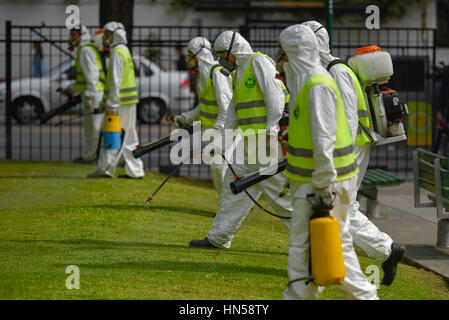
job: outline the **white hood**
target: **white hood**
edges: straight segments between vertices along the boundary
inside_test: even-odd
[[[196,37],[189,42],[187,47],[189,51],[193,53],[198,60],[199,81],[200,89],[203,89],[209,77],[212,66],[218,64],[214,59],[212,52],[212,48],[210,42],[206,38],[202,37]]]
[[[310,127],[314,149],[313,154],[315,165],[315,170],[312,176],[312,183],[315,188],[325,188],[335,181],[336,177],[336,171],[333,164],[333,150],[335,145],[336,127],[336,114],[335,110],[336,94],[326,85],[317,85],[309,90],[308,94]],[[279,37],[279,43],[287,55],[289,61],[286,70],[287,82],[287,86],[291,94],[289,109],[293,111],[299,92],[311,76],[318,75],[323,75],[331,79],[330,74],[325,70],[321,64],[318,45],[318,41],[313,31],[309,27],[297,24],[289,27],[283,30]]]
[[[288,65],[286,69],[286,76],[289,84],[298,83],[302,87],[311,75],[322,73],[322,68],[318,51],[318,42],[311,29],[305,26],[299,24],[288,27],[282,31],[279,37],[279,42],[288,57]],[[292,94],[297,94],[292,96],[292,98],[296,98],[296,96],[299,92],[293,88],[288,88],[293,90]],[[291,78],[296,77],[296,81]]]
[[[113,41],[110,47],[114,47],[119,44],[123,44],[126,45],[127,43],[126,31],[122,23],[118,22],[108,22],[104,27],[105,31],[109,31],[114,33]]]
[[[308,21],[301,24],[310,28],[315,34],[317,38],[320,57],[323,65],[326,69],[330,62],[337,59],[339,59],[331,55],[330,50],[329,44],[330,40],[329,35],[325,27],[320,23],[316,21]]]
[[[231,49],[231,53],[235,56],[237,65],[241,66],[245,64],[249,58],[251,58],[254,53],[248,41],[242,36],[237,32],[235,32],[235,38]],[[229,49],[234,31],[229,30],[221,33],[216,39],[214,44],[214,48],[216,52],[222,51],[226,51]]]

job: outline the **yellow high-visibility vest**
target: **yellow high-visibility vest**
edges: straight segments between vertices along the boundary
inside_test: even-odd
[[[219,107],[217,101],[215,90],[213,84],[212,78],[215,71],[221,69],[223,66],[213,66],[210,72],[210,76],[205,86],[202,91],[198,90],[200,113],[199,119],[202,127],[208,128],[212,128],[216,121],[219,111]]]
[[[260,52],[256,52],[252,57],[247,66],[243,74],[240,86],[238,84],[236,75],[234,70],[233,79],[233,97],[236,110],[236,115],[238,126],[244,136],[245,135],[245,131],[252,128],[256,134],[260,130],[265,130],[267,122],[267,109],[265,103],[263,94],[252,71],[252,63],[254,58],[265,54]]]
[[[309,91],[313,86],[323,84],[331,88],[335,93],[337,97],[337,127],[335,148],[333,152],[333,163],[337,173],[337,177],[336,181],[340,181],[348,179],[356,175],[358,171],[355,159],[355,153],[342,99],[337,84],[330,78],[323,75],[316,75],[311,77],[305,84],[298,95],[297,99],[294,106],[294,110],[290,110],[289,133],[289,143],[287,155],[287,160],[286,177],[298,181],[312,183],[312,175],[315,170],[315,165],[313,155],[313,143],[311,133],[308,96]]]
[[[139,103],[138,93],[137,89],[133,62],[132,57],[130,51],[119,47],[115,47],[111,52],[111,56],[114,52],[118,52],[121,56],[124,62],[123,67],[122,81],[120,88],[120,105],[131,105]],[[106,82],[104,97],[105,102],[109,97],[109,93],[111,77],[111,60],[110,58],[109,67],[107,71]]]
[[[76,81],[74,91],[81,94],[85,92],[86,86],[86,80],[84,76],[80,61],[80,53],[82,48],[87,47],[92,49],[96,56],[96,63],[99,70],[100,71],[99,76],[99,80],[97,86],[97,91],[103,91],[105,87],[105,74],[104,72],[100,54],[97,48],[92,44],[87,44],[82,46],[78,47],[76,54],[75,65],[77,73],[76,76]]]

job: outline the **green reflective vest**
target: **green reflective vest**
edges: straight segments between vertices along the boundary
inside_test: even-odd
[[[205,86],[202,91],[198,90],[200,113],[199,119],[201,123],[202,127],[208,128],[212,128],[216,121],[219,111],[219,107],[217,102],[215,90],[213,84],[212,78],[215,71],[221,69],[223,66],[213,66],[210,72],[210,76]]]
[[[240,86],[238,85],[236,73],[233,74],[233,97],[236,110],[236,116],[239,130],[241,130],[244,136],[246,131],[250,129],[246,134],[256,133],[260,130],[265,130],[267,121],[267,109],[265,103],[263,94],[252,71],[252,65],[253,59],[257,56],[265,55],[259,52],[256,52],[251,59],[243,74]]]
[[[336,181],[340,181],[348,179],[354,176],[359,172],[355,160],[355,153],[342,99],[337,84],[330,78],[323,75],[315,75],[308,80],[299,93],[294,106],[294,110],[291,109],[289,127],[289,143],[287,155],[287,160],[286,177],[298,181],[312,183],[312,174],[315,169],[313,154],[313,143],[311,134],[308,97],[309,90],[316,85],[323,84],[328,86],[337,94],[337,127],[335,148],[333,154],[333,163],[337,173],[337,177]]]
[[[345,68],[352,77],[356,92],[358,104],[357,106],[358,120],[359,124],[355,141],[355,145],[362,146],[366,144],[371,144],[372,140],[367,132],[373,132],[373,126],[369,112],[365,101],[364,94],[357,76],[351,68],[345,64],[340,64]]]
[[[264,96],[253,73],[252,66],[253,59],[258,56],[267,56],[260,52],[256,52],[251,58],[243,74],[240,85],[238,84],[236,72],[233,73],[233,97],[236,110],[236,114],[238,129],[245,135],[256,133],[260,130],[265,130],[267,123],[267,110],[264,99]],[[286,103],[288,103],[290,96],[286,87],[281,80],[281,84],[285,97]]]
[[[122,80],[120,88],[120,105],[130,105],[137,104],[139,101],[138,94],[135,77],[134,66],[131,54],[128,50],[118,47],[117,47],[112,50],[111,55],[116,52],[120,54],[123,60],[123,67]],[[105,102],[109,97],[109,93],[111,77],[111,66],[109,61],[109,67],[107,71],[106,82],[104,97]]]
[[[86,86],[86,80],[84,76],[80,61],[80,53],[82,48],[86,47],[90,47],[96,55],[96,63],[98,68],[100,72],[99,79],[97,86],[97,91],[103,91],[105,86],[105,76],[102,63],[100,54],[97,48],[92,44],[88,44],[81,46],[77,49],[76,56],[75,65],[77,74],[76,75],[76,81],[74,91],[81,94],[85,92]]]

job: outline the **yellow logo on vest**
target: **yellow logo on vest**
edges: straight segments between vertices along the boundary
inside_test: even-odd
[[[248,88],[254,88],[256,85],[256,79],[252,78],[254,77],[249,77],[245,82],[245,86]]]

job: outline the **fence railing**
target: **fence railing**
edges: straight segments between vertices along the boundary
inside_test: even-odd
[[[48,124],[39,124],[38,115],[64,103],[67,99],[56,92],[57,88],[66,86],[73,80],[74,54],[66,49],[69,32],[64,26],[17,26],[6,23],[7,40],[0,40],[0,47],[5,54],[0,56],[0,79],[5,78],[5,82],[0,84],[0,130],[5,133],[0,141],[0,159],[57,160],[69,161],[81,155],[83,144],[83,134],[82,117],[72,120],[73,114],[82,112],[79,107],[71,109],[70,113],[59,115]],[[412,173],[412,152],[417,146],[430,148],[433,142],[434,122],[436,111],[440,106],[436,105],[436,82],[431,78],[435,64],[435,29],[391,29],[371,30],[352,28],[334,28],[333,55],[346,59],[360,46],[378,44],[393,56],[395,73],[390,82],[391,87],[398,90],[403,101],[408,103],[410,113],[405,123],[409,141],[373,148],[370,165],[405,174]],[[135,66],[140,98],[138,109],[138,127],[139,141],[143,143],[158,139],[168,134],[173,129],[163,118],[168,112],[177,113],[192,109],[195,99],[195,79],[188,75],[187,70],[179,70],[178,60],[184,58],[175,51],[180,47],[185,54],[188,41],[197,36],[204,36],[212,42],[227,27],[164,27],[138,26],[133,28],[132,50]],[[278,46],[278,36],[284,27],[276,26],[249,26],[246,35],[254,49],[273,56]],[[144,156],[145,168],[152,171],[165,171],[170,165],[169,148]],[[181,171],[181,175],[198,178],[209,178],[209,171],[205,165],[185,165]],[[36,69],[33,46],[40,45],[47,70],[41,75]],[[90,26],[90,33],[98,29]],[[54,126],[63,120],[63,125]],[[240,27],[229,28],[238,31]]]

